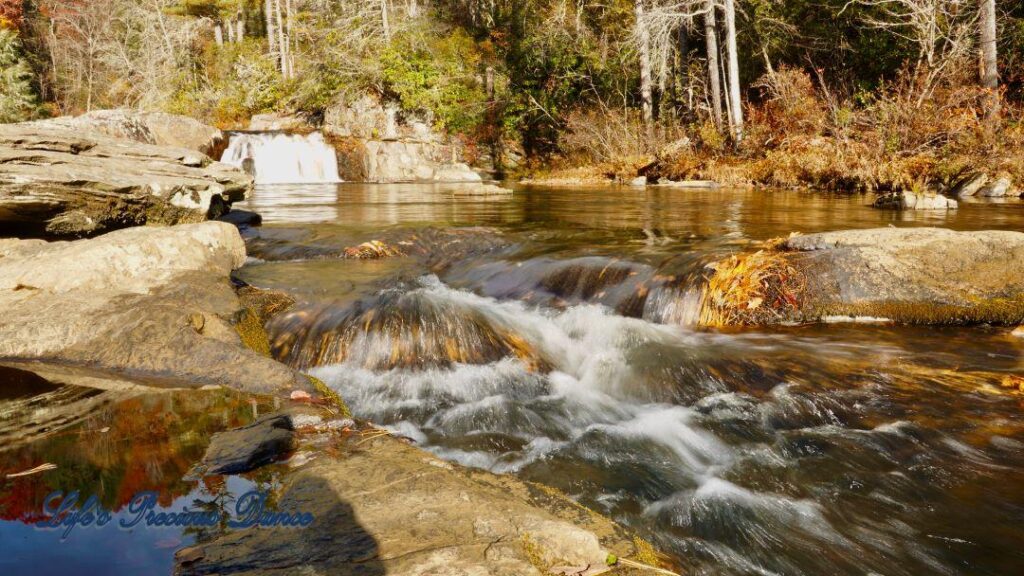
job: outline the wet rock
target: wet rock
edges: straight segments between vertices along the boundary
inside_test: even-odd
[[[876,199],[873,206],[877,208],[904,210],[952,210],[957,209],[958,205],[957,201],[941,195],[924,193],[917,193],[909,191],[903,191],[883,195]]]
[[[97,110],[74,117],[63,117],[32,122],[33,125],[63,128],[70,128],[80,134],[87,135],[99,134],[119,139],[124,139],[146,144],[189,149],[200,152],[212,158],[218,158],[228,142],[221,131],[189,117],[159,112],[144,112],[132,110]]]
[[[558,493],[505,476],[467,470],[445,462],[387,436],[364,443],[341,458],[323,457],[285,476],[279,510],[313,512],[314,523],[306,529],[246,529],[233,531],[212,541],[198,544],[176,559],[176,573],[184,575],[213,574],[281,574],[314,573],[378,575],[389,574],[433,574],[440,575],[491,574],[542,575],[559,566],[604,566],[609,554],[622,558],[638,555],[637,546],[625,530]],[[621,569],[613,566],[608,573],[615,574]]]
[[[469,304],[421,289],[404,293],[388,292],[357,302],[349,308],[330,305],[299,308],[276,317],[269,325],[273,355],[300,369],[348,361],[368,369],[383,370],[397,368],[418,369],[445,366],[455,363],[484,364],[515,356],[539,369],[546,365],[538,351],[504,322]]]
[[[90,133],[84,135],[82,130],[39,123],[0,125],[0,223],[18,233],[59,237],[79,237],[136,225],[198,222],[221,215],[232,202],[244,199],[252,185],[252,178],[241,171],[210,160],[204,155],[193,150],[152,145]]]
[[[634,178],[628,182],[628,186],[639,187],[643,187],[647,185],[647,176],[640,176],[635,178]]]
[[[1018,327],[1014,329],[1011,333],[1011,335],[1020,338],[1024,338],[1024,326],[1018,326]]]
[[[262,216],[255,212],[233,209],[232,210],[218,217],[217,220],[235,225],[236,227],[243,228],[258,226],[262,225]]]
[[[505,196],[514,194],[514,189],[504,187],[499,185],[483,183],[477,184],[466,184],[451,188],[451,191],[454,196]]]
[[[200,464],[206,474],[238,474],[252,470],[280,459],[295,448],[294,430],[291,419],[288,414],[271,414],[259,418],[250,425],[214,434]]]
[[[819,321],[831,317],[868,317],[915,324],[962,324],[985,323],[1016,326],[1024,319],[1024,233],[1004,231],[959,232],[935,228],[883,228],[866,230],[850,230],[790,237],[773,249],[742,257],[749,261],[733,267],[721,267],[711,276],[708,294],[703,298],[702,320],[705,324]]]
[[[265,324],[270,318],[291,308],[296,303],[295,299],[283,291],[258,288],[250,286],[242,286],[236,290],[241,306],[254,312],[260,324]]]
[[[19,359],[47,359],[74,364],[88,364],[100,369],[149,375],[172,386],[222,385],[245,390],[271,392],[310,387],[307,380],[284,366],[243,347],[239,335],[231,321],[242,307],[229,280],[230,271],[245,263],[245,248],[236,228],[226,223],[211,222],[170,227],[139,227],[113,232],[94,239],[48,243],[36,240],[0,240],[0,309],[5,310],[0,322],[0,357]]]

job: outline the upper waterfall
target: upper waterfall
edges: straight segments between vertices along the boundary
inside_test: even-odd
[[[243,169],[252,174],[257,184],[322,183],[340,182],[335,151],[318,132],[307,134],[290,134],[278,132],[251,133],[241,132],[231,134],[228,147],[223,154],[220,161]]]

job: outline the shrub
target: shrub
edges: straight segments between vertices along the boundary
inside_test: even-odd
[[[825,106],[818,96],[812,80],[807,72],[799,69],[783,66],[773,73],[764,74],[753,86],[762,89],[766,93],[767,101],[763,108],[763,118],[777,137],[783,138],[791,134],[818,135],[824,132],[828,124],[828,116]]]
[[[452,132],[470,133],[481,124],[486,109],[487,97],[476,72],[481,62],[481,55],[472,39],[460,29],[455,29],[446,36],[434,36],[420,31],[410,30],[396,37],[381,56],[382,77],[386,91],[393,93],[405,110],[431,113],[437,125]]]

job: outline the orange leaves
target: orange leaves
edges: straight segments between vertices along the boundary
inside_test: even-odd
[[[349,247],[344,250],[345,257],[356,259],[376,259],[403,255],[401,251],[397,248],[386,244],[378,240],[372,240],[353,247]]]
[[[801,295],[805,286],[804,277],[787,262],[785,253],[772,250],[762,250],[751,254],[735,255],[715,264],[702,299],[701,325],[716,326],[769,323],[783,319],[799,309]]]

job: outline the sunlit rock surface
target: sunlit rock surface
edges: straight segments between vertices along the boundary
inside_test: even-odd
[[[227,276],[245,261],[245,247],[236,229],[227,223],[212,222],[171,227],[142,227],[113,232],[94,239],[48,243],[37,240],[0,240],[0,307],[5,311],[0,320],[0,358],[51,359],[160,376],[182,385],[220,384],[247,390],[274,391],[303,385],[305,381],[287,368],[244,348],[234,325],[242,308]]]
[[[198,222],[221,215],[232,202],[244,199],[252,186],[252,178],[240,170],[212,161],[203,153],[185,148],[161,146],[102,135],[100,131],[42,123],[0,125],[0,226],[15,233],[61,237],[80,237],[135,225]]]
[[[793,236],[770,249],[719,264],[711,278],[701,317],[705,324],[751,324],[826,320],[830,318],[867,318],[917,324],[983,324],[1016,325],[1024,318],[1024,233],[1001,231],[958,232],[939,228],[878,228]]]
[[[190,149],[214,158],[218,157],[227,144],[224,134],[218,129],[202,123],[190,117],[160,112],[146,112],[134,110],[116,109],[118,110],[95,110],[75,117],[67,116],[33,122],[34,126],[70,128],[81,134],[95,134],[134,141],[139,143]]]

